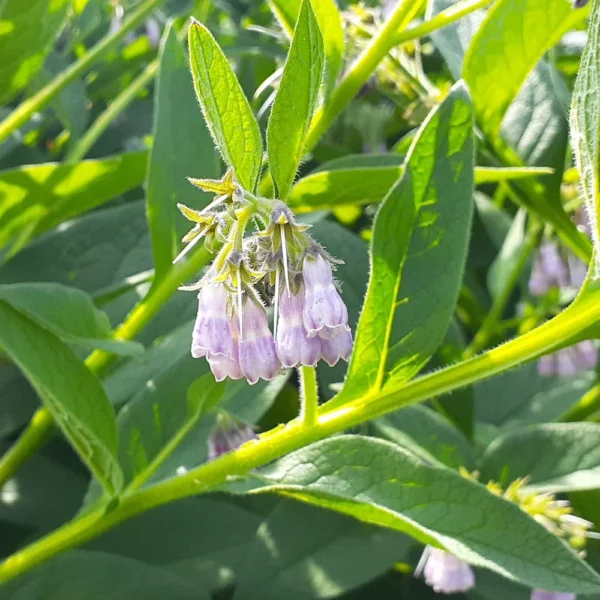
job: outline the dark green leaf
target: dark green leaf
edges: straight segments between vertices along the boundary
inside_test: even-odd
[[[404,173],[383,202],[375,220],[371,253],[371,276],[363,310],[357,330],[354,350],[345,387],[337,402],[374,392],[389,383],[397,384],[418,372],[440,344],[450,321],[459,292],[466,255],[472,211],[473,171],[473,140],[472,117],[468,93],[462,84],[458,84],[423,125],[408,156]]]
[[[292,186],[298,166],[304,154],[304,142],[317,102],[323,74],[324,63],[323,42],[315,16],[312,10],[310,0],[303,0],[293,38],[277,93],[272,108],[267,131],[267,146],[270,171],[276,186],[277,196],[286,199]]]
[[[487,448],[481,463],[481,475],[482,481],[494,480],[508,483],[520,477],[528,477],[527,486],[540,491],[560,492],[600,488],[600,450],[598,446],[600,431],[600,424],[579,422],[581,423],[561,423],[538,425],[516,430],[499,437]]]
[[[124,480],[117,459],[118,438],[115,415],[98,379],[92,374],[68,347],[52,334],[16,310],[4,300],[0,300],[0,346],[23,371],[50,411],[56,422],[92,471],[111,495],[119,491]]]
[[[319,442],[295,452],[260,471],[260,492],[276,492],[350,515],[365,521],[405,532],[425,543],[439,544],[457,556],[477,566],[484,566],[531,587],[580,593],[599,592],[600,577],[562,541],[549,532],[514,504],[488,491],[485,487],[444,467],[428,464],[411,454],[388,442],[356,436],[342,436]]]
[[[162,43],[158,81],[155,94],[154,140],[149,162],[147,181],[147,212],[153,246],[156,280],[160,280],[171,265],[179,244],[177,222],[184,226],[187,222],[179,214],[176,203],[181,203],[201,210],[211,199],[211,195],[200,191],[186,180],[186,176],[200,176],[204,178],[215,178],[219,175],[220,161],[213,143],[199,112],[184,50],[177,38],[177,30],[170,26]]]
[[[189,29],[189,40],[190,60],[196,93],[201,105],[207,125],[226,163],[234,168],[237,180],[242,186],[250,191],[254,190],[261,167],[263,148],[262,137],[254,115],[237,79],[220,47],[209,31],[201,24],[194,20]]]
[[[0,55],[2,59],[0,66],[0,105],[6,104],[19,92],[25,88],[33,76],[41,67],[54,42],[62,30],[70,3],[69,0],[4,0],[0,5]]]

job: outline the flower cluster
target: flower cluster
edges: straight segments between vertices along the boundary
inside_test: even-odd
[[[192,354],[195,358],[206,357],[216,380],[246,378],[251,385],[260,379],[273,380],[282,369],[302,366],[315,366],[321,358],[332,367],[341,359],[348,360],[352,349],[352,337],[348,322],[348,313],[334,280],[333,272],[337,262],[307,232],[308,226],[297,223],[291,210],[281,201],[255,197],[239,187],[229,171],[222,180],[191,180],[197,187],[217,193],[217,198],[201,213],[182,206],[182,213],[197,224],[183,239],[189,244],[177,260],[202,238],[206,247],[216,255],[214,262],[199,282],[184,289],[198,290],[198,311],[192,337]],[[264,227],[248,237],[244,236],[246,225],[253,218]],[[267,307],[273,305],[273,333],[270,328]]]

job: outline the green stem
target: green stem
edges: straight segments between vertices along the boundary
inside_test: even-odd
[[[209,261],[210,255],[205,249],[201,248],[190,256],[189,260],[177,264],[170,269],[161,281],[154,284],[145,298],[137,304],[122,324],[115,331],[114,339],[125,340],[132,340],[148,324],[166,303],[181,283],[193,277]],[[0,460],[0,487],[13,476],[22,464],[43,445],[51,430],[54,422],[50,412],[47,408],[43,407],[37,410],[27,427],[13,445]],[[89,369],[99,376],[111,364],[116,356],[102,350],[94,350],[85,361]]]
[[[301,366],[299,369],[301,397],[301,412],[300,419],[305,427],[311,427],[317,422],[318,408],[319,404],[318,399],[318,387],[315,368],[308,366]]]
[[[588,390],[575,405],[574,405],[560,417],[559,421],[564,422],[572,422],[584,420],[600,409],[600,383],[596,383],[593,387]]]
[[[505,309],[522,272],[530,256],[537,244],[541,231],[541,227],[536,225],[530,231],[521,250],[508,275],[503,282],[503,285],[493,302],[492,306],[481,327],[469,347],[465,350],[464,357],[469,358],[475,355],[487,346],[491,338],[494,334],[501,319]]]
[[[100,509],[67,524],[6,559],[0,567],[0,582],[11,580],[60,552],[84,543],[133,516],[175,500],[206,492],[224,483],[232,476],[241,476],[308,444],[398,409],[482,380],[553,350],[563,340],[572,339],[600,319],[600,303],[598,290],[586,292],[561,314],[532,331],[484,354],[414,380],[400,387],[382,391],[340,406],[334,400],[319,409],[314,423],[308,426],[298,419],[263,436],[256,442],[246,444],[239,449],[216,460],[204,464],[183,475],[125,495],[113,510]]]
[[[56,95],[73,81],[85,73],[87,69],[99,60],[110,48],[121,40],[133,29],[142,22],[161,0],[145,0],[125,20],[119,30],[105,37],[77,61],[56,77],[33,96],[25,100],[0,123],[0,143],[31,118],[33,114],[44,108]]]
[[[143,89],[152,81],[158,71],[159,61],[156,59],[149,63],[142,73],[128,86],[110,102],[106,109],[102,112],[84,134],[66,155],[65,162],[76,162],[83,159],[99,138],[119,114],[123,112]]]
[[[324,133],[331,125],[336,118],[367,81],[377,66],[395,44],[393,39],[407,27],[423,5],[424,0],[401,0],[397,5],[394,11],[378,33],[372,39],[367,47],[346,73],[338,87],[332,93],[326,104],[317,111],[311,123],[305,142],[306,150],[311,151]]]
[[[465,16],[491,4],[493,0],[462,0],[428,20],[415,27],[399,32],[393,40],[393,45],[395,46],[405,42],[424,37],[455,22]]]

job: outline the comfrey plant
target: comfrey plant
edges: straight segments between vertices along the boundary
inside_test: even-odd
[[[314,367],[322,358],[332,367],[341,359],[348,360],[352,347],[352,337],[348,323],[348,311],[338,291],[333,276],[336,261],[307,232],[308,226],[297,223],[293,212],[281,201],[256,197],[239,187],[230,170],[221,181],[193,179],[193,184],[206,191],[215,191],[217,196],[207,209],[197,211],[185,206],[180,206],[182,213],[197,225],[183,239],[189,243],[180,256],[184,255],[204,236],[206,248],[217,253],[213,264],[199,282],[184,289],[198,290],[198,311],[192,338],[192,357],[205,357],[217,381],[245,378],[252,385],[260,379],[272,380],[285,368],[305,366]],[[267,225],[245,238],[245,228],[250,220]],[[273,334],[270,329],[265,305],[274,307]]]

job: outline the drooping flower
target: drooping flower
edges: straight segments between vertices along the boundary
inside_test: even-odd
[[[229,324],[230,331],[232,336],[232,352],[230,356],[209,354],[207,357],[211,370],[217,382],[223,381],[227,377],[236,380],[240,379],[244,377],[240,364],[239,351],[239,334],[237,320],[233,317]]]
[[[276,336],[276,346],[277,354],[283,366],[289,369],[300,365],[315,366],[321,355],[321,339],[317,336],[309,337],[303,321],[303,311],[305,295],[305,289],[303,283],[296,294],[289,292],[285,289],[281,292],[279,300]]]
[[[542,244],[535,258],[529,282],[529,291],[534,296],[543,296],[553,287],[559,288],[569,286],[569,272],[561,256],[557,245],[554,242],[548,241]]]
[[[228,315],[227,292],[223,284],[205,283],[198,294],[198,311],[193,331],[191,356],[198,358],[205,356],[215,357],[219,356],[232,358],[233,340],[229,324],[230,319]]]
[[[249,424],[242,421],[238,421],[228,416],[219,415],[215,426],[208,437],[208,460],[211,461],[221,456],[238,448],[248,441],[259,439],[253,429]]]
[[[321,336],[321,354],[323,359],[332,367],[338,362],[340,358],[346,361],[348,360],[352,351],[352,335],[349,328],[339,328],[332,332],[328,332],[328,337]]]
[[[331,265],[320,253],[316,257],[309,256],[305,257],[302,269],[306,291],[303,312],[303,321],[310,338],[319,335],[323,339],[333,338],[338,329],[348,329],[348,314],[347,309],[334,283]]]
[[[576,600],[576,594],[570,593],[557,592],[553,592],[542,590],[537,589],[532,591],[531,600]]]
[[[252,299],[247,299],[243,304],[240,321],[239,344],[239,360],[242,373],[250,384],[254,384],[260,379],[271,380],[275,378],[282,368],[276,352],[273,336],[270,330],[266,313],[263,307]]]
[[[415,576],[419,577],[422,573],[427,584],[434,589],[435,593],[452,594],[459,593],[468,591],[474,587],[475,583],[475,576],[473,570],[468,564],[451,554],[443,550],[427,546],[424,551],[419,563],[415,571]]]
[[[560,350],[552,354],[541,357],[538,361],[538,373],[542,376],[551,376],[570,377],[575,375],[581,371],[595,368],[598,360],[598,350],[592,341],[585,340],[572,346]]]

